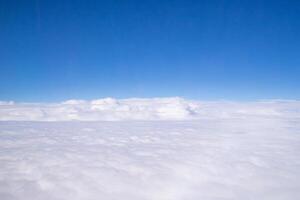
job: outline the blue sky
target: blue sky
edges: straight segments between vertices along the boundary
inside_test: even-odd
[[[232,100],[279,99],[300,99],[300,1],[284,0],[240,0],[174,1],[155,0],[147,1],[120,0],[102,1],[61,0],[57,1],[38,0],[32,1],[0,0],[0,81],[0,99],[20,101],[57,101],[74,98],[81,99],[90,99],[110,96],[118,98],[180,96],[193,99],[214,100],[223,99]]]

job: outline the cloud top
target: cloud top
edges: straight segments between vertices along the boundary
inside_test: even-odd
[[[221,101],[209,102],[188,100],[177,97],[169,98],[141,98],[121,99],[107,98],[88,101],[84,100],[69,100],[59,103],[20,103],[0,101],[0,121],[70,121],[74,120],[83,121],[110,121],[133,120],[192,120],[212,118],[237,118],[253,116],[260,117],[300,118],[300,101],[287,101],[279,100],[251,102],[235,102]]]

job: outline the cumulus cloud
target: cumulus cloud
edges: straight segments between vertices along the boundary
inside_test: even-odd
[[[299,124],[294,119],[288,120],[250,117],[246,118],[223,120],[219,119],[195,121],[147,121],[103,122],[0,122],[0,200],[30,200],[34,199],[51,200],[162,200],[197,200],[201,199],[210,200],[222,199],[227,200],[261,199],[274,200],[299,199],[300,191],[300,161],[300,145]]]
[[[300,153],[300,101],[223,102],[225,101],[212,102],[193,101],[180,98],[126,99],[105,98],[91,101],[79,100],[70,100],[59,103],[40,104],[36,103],[0,103],[0,177],[0,200],[29,200],[33,199],[54,200],[85,200],[114,200],[118,199],[131,200],[178,200],[187,199],[191,200],[206,199],[297,199],[300,194],[300,164],[299,159]]]
[[[176,96],[171,98],[142,98],[120,99],[109,98],[99,99],[89,101],[72,99],[59,103],[22,103],[6,102],[0,101],[0,120],[5,121],[15,120],[18,121],[68,121],[72,120],[87,121],[108,121],[131,120],[191,120],[207,118],[230,118],[248,116],[275,117],[299,117],[300,113],[300,101],[294,101],[275,100],[269,101],[247,102],[234,102],[222,101],[210,102],[187,100]]]

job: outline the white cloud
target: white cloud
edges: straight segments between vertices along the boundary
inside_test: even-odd
[[[199,121],[157,121],[87,122],[0,122],[0,200],[30,200],[34,199],[53,200],[120,200],[197,200],[201,199],[210,200],[220,199],[229,200],[259,199],[272,200],[299,199],[300,191],[300,149],[299,120],[293,119],[246,117],[248,118],[216,119],[203,119]],[[77,118],[75,113],[67,118]]]
[[[212,102],[192,101],[179,98],[129,99],[116,99],[108,98],[91,101],[73,100],[60,103],[41,104],[15,103],[1,103],[0,108],[0,167],[0,200],[29,200],[33,199],[54,200],[100,200],[180,200],[184,199],[193,200],[233,199],[237,200],[252,199],[282,200],[287,199],[297,199],[300,194],[300,134],[300,101],[223,102],[225,101]],[[79,122],[62,122],[60,121],[83,120]],[[37,121],[58,121],[56,122],[36,122]],[[19,122],[23,120],[34,122]],[[94,120],[98,122],[85,122]]]
[[[13,105],[15,103],[12,101],[0,101],[0,105]]]
[[[59,103],[50,103],[46,104],[34,103],[26,103],[0,102],[0,120],[4,121],[8,120],[29,121],[67,121],[71,120],[92,121],[105,121],[128,120],[191,120],[207,118],[230,118],[248,116],[273,117],[299,117],[300,113],[300,101],[269,101],[247,102],[227,102],[223,101],[209,102],[187,100],[176,97],[171,98],[158,98],[144,99],[140,98],[124,99],[105,98],[88,101],[82,100],[70,100]]]

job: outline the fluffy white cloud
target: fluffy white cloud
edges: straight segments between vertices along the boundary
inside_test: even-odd
[[[33,199],[54,200],[117,200],[121,199],[128,200],[196,200],[203,199],[207,200],[224,199],[229,200],[259,199],[274,200],[297,199],[300,195],[300,133],[300,101],[223,102],[206,102],[192,101],[179,98],[129,99],[120,100],[108,98],[91,101],[71,100],[61,103],[43,104],[13,103],[6,102],[0,103],[0,166],[0,200],[29,200]],[[63,122],[77,119],[80,121]],[[95,120],[98,122],[86,122]]]
[[[175,97],[173,98],[161,98],[143,99],[139,98],[125,99],[119,99],[107,98],[88,101],[82,100],[70,100],[59,103],[51,103],[45,104],[29,103],[0,102],[0,120],[5,121],[9,120],[34,121],[67,121],[71,120],[92,121],[105,121],[128,120],[190,120],[208,118],[230,118],[248,116],[275,117],[299,117],[300,113],[300,101],[279,101],[239,102],[229,102],[223,101],[211,102],[193,101]]]
[[[218,199],[229,200],[259,199],[270,200],[277,200],[298,199],[300,194],[300,137],[299,132],[300,120],[276,118],[246,117],[247,118],[215,119],[204,119],[193,121],[142,121],[94,122],[0,122],[0,200],[30,200],[34,199],[53,200],[149,200],[214,200]]]

